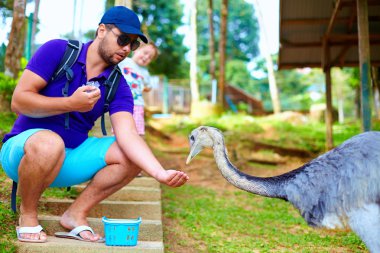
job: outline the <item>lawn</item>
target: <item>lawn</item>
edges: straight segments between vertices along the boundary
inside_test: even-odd
[[[201,183],[190,183],[180,188],[173,189],[163,186],[163,201],[164,233],[166,252],[323,252],[367,252],[365,246],[356,235],[348,231],[332,231],[309,228],[294,208],[288,203],[281,200],[264,198],[241,191],[227,185],[221,178],[218,182],[214,180],[219,172],[215,168],[213,157],[201,156],[200,159],[205,159],[204,164],[194,159],[192,167],[184,168],[185,171],[192,169],[196,172],[202,170],[205,174]],[[245,115],[235,115],[227,114],[217,118],[210,118],[201,122],[194,122],[186,117],[178,117],[162,125],[161,131],[171,135],[177,135],[181,138],[185,138],[192,129],[200,125],[209,125],[218,127],[224,131],[229,148],[249,149],[251,141],[270,144],[283,148],[289,148],[306,151],[315,156],[324,152],[325,130],[324,125],[319,123],[295,124],[291,122],[265,118],[256,118]],[[15,238],[14,228],[17,217],[11,212],[9,207],[11,183],[1,170],[0,175],[0,228],[2,232],[0,238],[0,252],[15,252],[15,248],[12,242]],[[334,140],[336,145],[353,135],[360,133],[360,122],[343,125],[334,125]],[[242,164],[242,168],[248,171],[260,171],[264,174],[277,172],[278,166],[249,163],[244,160],[239,161],[239,157],[232,161]],[[14,119],[12,115],[2,114],[0,130],[7,133]],[[75,196],[75,192],[67,192],[60,189],[48,191],[44,196],[53,196],[66,198]],[[163,163],[171,164],[175,160],[172,154],[158,150],[153,150]],[[180,147],[174,146],[179,152],[177,159],[180,166],[185,161],[188,150],[182,151]],[[148,137],[148,142],[153,148],[160,143],[164,145],[165,141]],[[274,152],[270,150],[259,151],[267,156],[273,156]],[[379,124],[375,121],[372,128],[379,129]]]

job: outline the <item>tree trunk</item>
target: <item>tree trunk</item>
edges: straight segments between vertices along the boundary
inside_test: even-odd
[[[37,29],[38,18],[38,14],[39,10],[40,0],[35,0],[35,5],[33,17],[32,33],[31,36],[31,53],[33,54],[35,51],[35,37]]]
[[[190,83],[191,89],[192,103],[197,103],[199,100],[199,93],[197,79],[197,32],[196,27],[197,23],[196,22],[197,10],[196,6],[198,1],[194,0],[192,1],[191,10],[191,25],[190,23],[191,31],[191,35],[192,41],[190,51]]]
[[[255,0],[254,0],[255,12],[256,10],[260,29],[261,29],[263,36],[264,43],[262,44],[264,45],[263,52],[265,56],[268,73],[268,77],[269,87],[272,103],[274,115],[281,112],[281,107],[278,92],[278,90],[275,77],[273,64],[271,56],[269,50],[266,46],[270,43],[269,42],[265,28],[263,18],[259,4],[259,1]]]
[[[14,0],[13,13],[13,17],[11,30],[9,38],[9,42],[6,50],[5,61],[5,74],[12,77],[16,79],[18,77],[18,73],[20,69],[20,61],[22,57],[24,49],[25,39],[25,16],[26,0]]]
[[[216,76],[215,75],[215,41],[214,34],[213,15],[213,0],[209,0],[208,2],[209,2],[208,10],[207,10],[209,22],[209,28],[210,34],[209,43],[210,63],[210,72],[211,80],[215,80]]]
[[[374,105],[375,112],[376,116],[376,119],[380,119],[380,89],[379,84],[380,86],[379,77],[378,73],[379,75],[380,68],[374,67],[373,65],[372,69],[371,74],[372,72],[373,87]]]
[[[218,99],[218,103],[222,106],[224,107],[225,95],[225,75],[226,53],[226,34],[227,28],[228,6],[228,0],[224,0],[222,1],[221,14],[220,34],[219,49],[220,56],[219,77],[219,82],[218,86],[219,88]]]

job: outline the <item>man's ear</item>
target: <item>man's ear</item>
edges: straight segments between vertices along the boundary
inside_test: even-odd
[[[97,37],[102,38],[104,38],[106,33],[107,29],[105,25],[106,24],[100,24],[98,27],[97,33]]]

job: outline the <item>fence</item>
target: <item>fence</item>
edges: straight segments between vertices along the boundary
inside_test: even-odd
[[[145,102],[145,106],[147,110],[154,112],[161,113],[190,113],[191,101],[191,93],[189,88],[187,88],[170,84],[166,78],[162,76],[152,76],[151,81],[152,90],[143,94]]]

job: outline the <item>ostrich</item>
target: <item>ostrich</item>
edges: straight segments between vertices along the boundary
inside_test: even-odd
[[[366,132],[353,137],[334,149],[324,154],[294,170],[278,176],[261,178],[245,174],[237,169],[229,160],[222,132],[216,128],[205,126],[200,126],[192,131],[189,136],[190,152],[186,162],[187,165],[205,147],[213,148],[214,157],[218,168],[227,181],[236,187],[251,193],[273,198],[278,198],[288,201],[294,205],[308,224],[313,227],[323,227],[331,229],[338,228],[351,228],[363,241],[372,253],[380,253],[380,132]]]

